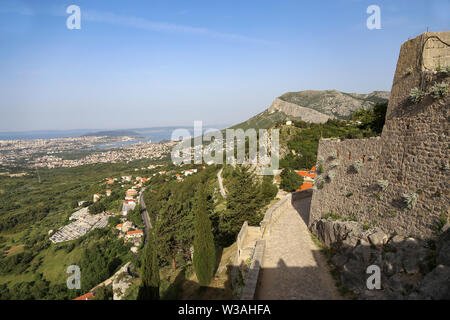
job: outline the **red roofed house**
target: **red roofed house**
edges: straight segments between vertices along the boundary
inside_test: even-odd
[[[136,238],[138,237],[142,237],[143,235],[143,231],[141,230],[136,230],[132,231],[128,231],[125,236],[126,239]]]
[[[101,195],[97,193],[98,194],[94,194],[93,197],[93,201],[94,203],[99,199]]]
[[[91,292],[89,292],[85,294],[74,299],[72,300],[93,300],[95,297],[93,293]]]
[[[131,197],[137,195],[138,192],[134,189],[128,189],[126,192],[126,196],[129,197]]]
[[[304,178],[304,182],[302,186],[298,189],[295,191],[303,191],[308,189],[312,189],[314,184],[314,179],[316,175],[315,168],[316,170],[316,166],[313,166],[310,171],[297,171],[295,172]]]

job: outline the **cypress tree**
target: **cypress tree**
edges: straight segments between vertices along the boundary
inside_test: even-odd
[[[194,227],[194,245],[193,264],[195,272],[199,282],[200,286],[206,286],[211,282],[215,267],[215,250],[214,239],[211,227],[211,223],[208,216],[207,207],[207,197],[203,186],[198,192],[197,205],[197,209],[195,214]]]
[[[137,299],[140,300],[159,300],[159,290],[160,280],[159,269],[156,250],[153,233],[151,228],[148,233],[149,235],[146,246],[145,246],[142,259],[141,276],[141,285],[139,289]]]

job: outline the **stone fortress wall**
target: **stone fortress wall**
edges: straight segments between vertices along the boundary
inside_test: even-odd
[[[312,199],[309,223],[310,226],[326,214],[334,213],[346,219],[356,220],[371,227],[376,226],[389,233],[424,238],[431,236],[441,215],[449,216],[450,203],[449,184],[450,142],[449,135],[450,105],[449,96],[439,99],[426,95],[420,103],[411,103],[409,96],[411,89],[416,87],[426,92],[434,83],[449,82],[448,73],[436,73],[436,68],[450,66],[450,31],[423,34],[404,43],[401,48],[391,92],[385,123],[381,137],[366,139],[343,140],[323,139],[319,142],[318,159],[325,171],[318,176]],[[411,194],[417,196],[417,204],[410,209],[405,206],[404,194]],[[379,180],[388,181],[388,186],[383,190],[379,185]],[[358,159],[362,164],[359,170],[354,170],[353,166]]]

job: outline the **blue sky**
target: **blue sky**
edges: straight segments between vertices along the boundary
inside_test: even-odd
[[[192,1],[140,1],[110,0],[30,1],[0,0],[0,131],[38,130],[87,128],[106,129],[177,125],[192,125],[194,120],[203,120],[206,125],[233,124],[245,120],[268,107],[274,98],[288,91],[335,89],[347,92],[367,93],[376,90],[390,90],[401,43],[426,31],[450,30],[450,0],[412,1],[359,1],[355,0],[311,1],[264,0]],[[67,8],[71,3],[81,7],[81,30],[66,29]],[[381,7],[381,30],[367,30],[367,7],[373,3]]]

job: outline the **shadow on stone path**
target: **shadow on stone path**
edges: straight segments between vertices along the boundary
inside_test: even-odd
[[[287,300],[308,299],[312,300],[321,299],[342,299],[337,290],[335,282],[330,273],[325,257],[312,240],[305,221],[296,209],[309,208],[307,204],[292,206],[282,214],[266,238],[266,246],[263,263],[256,291],[255,298],[263,300],[275,300],[282,299]]]

